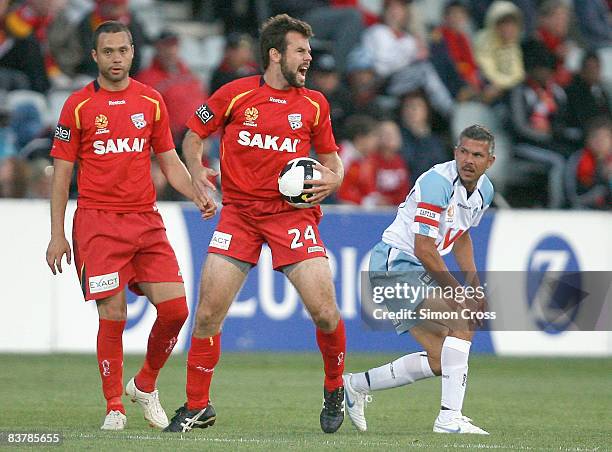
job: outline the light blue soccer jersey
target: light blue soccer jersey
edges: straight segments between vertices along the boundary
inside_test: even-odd
[[[395,221],[383,232],[382,241],[394,248],[403,252],[418,262],[414,254],[415,233],[434,238],[440,256],[451,252],[454,242],[471,227],[478,225],[484,213],[493,200],[494,190],[491,182],[486,175],[481,176],[475,189],[468,198],[467,191],[461,182],[457,171],[456,162],[454,160],[436,165],[419,177],[404,203],[400,204]]]

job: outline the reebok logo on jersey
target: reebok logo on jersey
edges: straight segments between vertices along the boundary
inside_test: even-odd
[[[249,131],[242,130],[238,134],[238,144],[249,147],[255,147],[261,149],[293,153],[297,152],[297,146],[301,140],[298,139],[284,138],[282,142],[279,143],[280,137],[276,136],[264,135],[257,133],[252,135]]]
[[[126,103],[126,101],[124,100],[119,100],[115,101],[109,100],[108,103],[109,106],[121,105],[125,105]]]
[[[201,105],[196,111],[195,113],[197,117],[201,120],[203,124],[205,124],[214,118],[214,114],[210,111],[208,106],[206,105]]]
[[[67,142],[70,142],[71,134],[71,130],[67,127],[60,124],[57,124],[55,131],[54,138],[55,138],[59,140]]]
[[[129,138],[119,138],[121,139],[97,140],[93,144],[95,154],[100,155],[104,155],[108,153],[139,152],[143,152],[143,149],[146,142],[146,138],[134,138],[130,144]]]
[[[209,245],[211,247],[218,248],[224,250],[228,250],[230,246],[232,238],[232,234],[224,233],[219,231],[215,231]]]
[[[92,294],[108,291],[119,287],[119,276],[118,272],[102,275],[89,277],[88,282],[89,288],[89,292]]]
[[[287,100],[285,99],[280,99],[272,97],[269,97],[269,101],[272,102],[280,104],[287,104]]]

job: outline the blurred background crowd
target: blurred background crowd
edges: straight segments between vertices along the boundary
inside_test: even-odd
[[[259,74],[257,40],[258,26],[269,16],[284,12],[308,21],[314,29],[313,60],[307,78],[309,87],[323,92],[330,102],[332,120],[346,174],[344,184],[330,202],[366,206],[394,206],[401,203],[419,175],[434,164],[451,159],[454,140],[463,128],[473,123],[485,124],[496,134],[496,162],[489,172],[498,193],[494,203],[499,207],[530,207],[612,209],[612,0],[327,0],[130,0],[0,0],[0,198],[49,198],[53,167],[49,155],[53,132],[61,107],[70,93],[88,83],[98,73],[89,53],[93,29],[104,20],[119,20],[130,26],[136,50],[131,76],[158,89],[167,103],[173,136],[179,152],[187,118],[221,85],[238,77]],[[169,187],[155,162],[151,162],[159,200],[180,200],[180,196]],[[218,166],[218,136],[207,140],[207,165]]]

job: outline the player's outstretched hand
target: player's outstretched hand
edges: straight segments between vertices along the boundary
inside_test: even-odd
[[[202,219],[208,219],[214,216],[217,210],[217,206],[210,192],[216,191],[216,187],[209,179],[209,177],[216,177],[218,173],[210,168],[203,167],[193,174],[192,175],[192,182],[194,194],[194,202],[202,214]]]
[[[63,255],[66,255],[66,261],[69,266],[71,263],[71,248],[65,237],[52,237],[47,248],[46,257],[47,263],[54,275],[56,275],[56,269],[62,274],[62,261]]]
[[[312,184],[312,188],[302,190],[305,193],[311,193],[314,195],[309,200],[309,204],[318,204],[331,194],[337,190],[342,182],[342,178],[328,168],[318,163],[313,168],[321,173],[321,179],[315,180],[305,180],[305,183]]]

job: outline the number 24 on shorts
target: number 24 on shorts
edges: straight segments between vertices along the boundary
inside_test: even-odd
[[[288,229],[287,233],[294,236],[291,245],[291,249],[295,249],[304,246],[303,241],[300,241],[301,236],[301,232],[298,228]],[[303,236],[303,240],[310,240],[314,245],[318,245],[315,234],[313,226],[309,225],[305,228]]]

